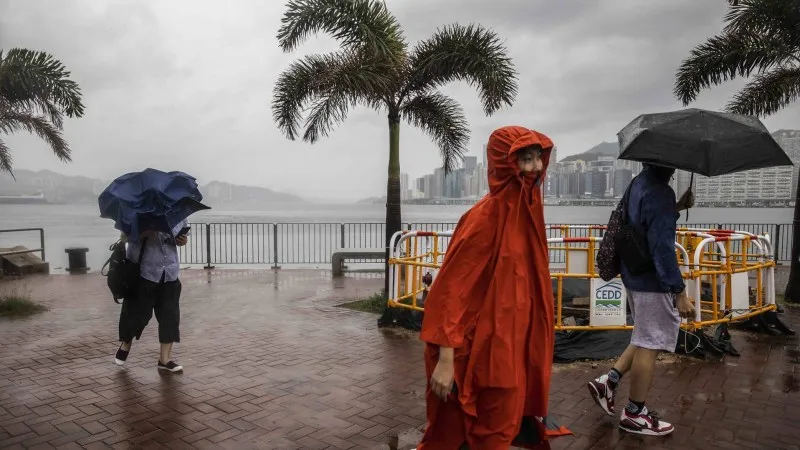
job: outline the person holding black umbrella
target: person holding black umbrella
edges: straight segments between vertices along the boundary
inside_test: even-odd
[[[652,381],[657,353],[662,350],[672,352],[676,349],[681,318],[700,320],[700,314],[695,315],[695,306],[686,294],[674,247],[679,210],[694,203],[690,188],[677,203],[669,182],[676,169],[710,177],[747,170],[793,164],[757,117],[694,109],[678,111],[640,115],[618,133],[620,148],[619,159],[642,162],[645,168],[631,183],[622,201],[624,229],[618,227],[628,239],[623,248],[616,244],[614,250],[620,263],[617,269],[613,259],[604,258],[602,272],[619,270],[628,293],[634,324],[630,346],[624,351],[611,370],[588,384],[591,396],[607,414],[614,415],[614,394],[622,376],[630,370],[632,379],[629,402],[620,416],[619,427],[624,431],[644,435],[659,436],[671,433],[675,428],[644,405]]]
[[[660,351],[673,352],[677,346],[681,318],[691,318],[694,313],[694,304],[686,294],[683,279],[676,259],[674,246],[679,210],[690,207],[693,199],[690,190],[676,203],[674,190],[668,185],[675,169],[646,164],[643,172],[632,181],[627,194],[626,219],[646,241],[651,263],[646,270],[629,266],[626,261],[622,261],[621,268],[623,282],[628,291],[630,309],[635,323],[630,344],[607,374],[601,376],[588,384],[589,391],[596,403],[609,415],[615,415],[614,394],[623,375],[630,372],[632,377],[629,401],[621,415],[619,425],[622,430],[637,434],[659,436],[671,433],[674,429],[673,425],[659,419],[656,413],[644,405],[653,377],[656,358]]]

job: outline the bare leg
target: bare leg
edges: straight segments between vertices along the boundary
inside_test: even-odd
[[[171,352],[173,344],[171,343],[160,343],[160,361],[164,364],[168,363],[171,359]]]
[[[629,370],[630,372],[633,361],[637,352],[637,347],[633,345],[629,345],[623,353],[616,362],[613,367],[621,375],[625,375]]]
[[[631,367],[631,377],[630,400],[644,403],[653,380],[654,369],[658,351],[644,348],[637,348],[634,355]]]
[[[130,342],[122,342],[121,345],[121,349],[124,351],[130,351],[131,345],[132,345],[132,341]]]

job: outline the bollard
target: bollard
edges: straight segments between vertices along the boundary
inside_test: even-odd
[[[83,247],[70,247],[65,249],[65,251],[68,255],[68,266],[67,271],[71,274],[86,274],[89,270],[86,264],[86,254],[90,249]]]

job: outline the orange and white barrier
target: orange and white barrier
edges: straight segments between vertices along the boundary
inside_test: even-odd
[[[773,249],[768,235],[759,235],[733,230],[679,229],[675,243],[676,255],[680,269],[686,281],[688,294],[695,302],[695,318],[684,325],[691,328],[744,319],[776,309],[775,301]],[[550,227],[563,230],[567,236],[547,239],[551,260],[551,278],[555,280],[556,330],[595,330],[630,329],[626,322],[626,290],[619,278],[606,282],[601,279],[595,269],[595,256],[601,240],[601,236],[569,237],[570,229],[563,226]],[[439,232],[405,231],[394,235],[391,240],[390,271],[390,306],[425,311],[420,300],[429,287],[420,281],[426,273],[434,274],[441,266],[452,231]],[[566,279],[583,279],[589,283],[588,325],[584,326],[564,323],[563,286]],[[575,230],[603,230],[605,226],[574,226]],[[703,296],[703,285],[709,286],[710,294]]]

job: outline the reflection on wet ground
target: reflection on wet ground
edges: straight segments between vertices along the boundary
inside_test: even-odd
[[[13,282],[8,286],[29,289],[34,298],[50,306],[50,311],[29,319],[0,321],[0,447],[74,447],[261,448],[265,449],[366,448],[407,450],[417,444],[425,419],[422,346],[413,331],[376,328],[376,316],[334,306],[381,290],[383,278],[358,273],[334,280],[327,271],[187,271],[183,273],[182,342],[176,346],[175,357],[186,369],[182,375],[159,373],[155,367],[158,348],[156,319],[136,343],[124,368],[112,364],[119,308],[109,297],[104,278],[97,275],[36,277]],[[742,356],[703,361],[669,357],[659,363],[649,405],[678,427],[673,436],[665,439],[646,439],[619,434],[615,419],[601,414],[586,393],[585,383],[611,365],[607,362],[560,365],[554,373],[550,402],[553,415],[576,434],[553,442],[554,449],[647,448],[799,448],[800,434],[795,424],[800,412],[797,366],[800,362],[798,338],[757,336],[734,332],[733,339]],[[782,319],[798,328],[800,309],[788,308]],[[626,380],[619,391],[620,404],[628,397]]]

